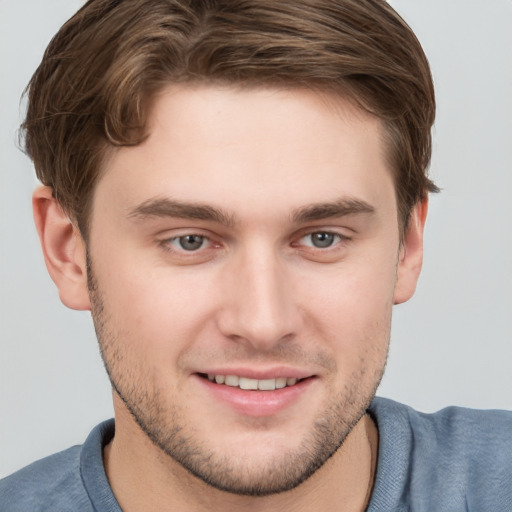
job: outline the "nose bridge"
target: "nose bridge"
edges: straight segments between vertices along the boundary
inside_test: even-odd
[[[224,314],[224,321],[221,328],[225,334],[233,338],[241,339],[259,349],[270,349],[285,338],[296,332],[301,317],[294,301],[293,286],[289,272],[285,265],[274,248],[264,243],[259,243],[241,252],[237,260],[234,271],[236,276],[231,282],[234,289],[230,290],[231,299]]]

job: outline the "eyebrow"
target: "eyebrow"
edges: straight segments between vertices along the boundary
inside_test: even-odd
[[[208,221],[222,224],[232,228],[235,224],[235,217],[218,208],[199,203],[190,203],[174,200],[167,198],[155,198],[144,202],[129,211],[129,217],[141,218],[152,217],[166,217]]]
[[[292,222],[299,224],[314,221],[351,215],[362,214],[370,215],[375,213],[375,208],[371,205],[363,200],[352,198],[342,198],[336,201],[324,203],[316,203],[301,208],[292,214]]]
[[[226,212],[219,208],[200,203],[191,203],[179,201],[168,198],[153,198],[144,202],[130,210],[128,216],[132,218],[165,217],[207,221],[221,224],[230,227],[234,227],[237,220],[235,216]],[[342,198],[333,202],[315,203],[300,208],[291,214],[292,223],[298,224],[326,219],[358,214],[371,214],[375,213],[375,208],[363,200],[352,198]]]

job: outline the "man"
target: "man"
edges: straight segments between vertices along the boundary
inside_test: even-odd
[[[99,425],[84,444],[35,464],[2,482],[0,494],[5,510],[404,510],[502,510],[511,506],[510,455],[504,448],[511,425],[510,414],[451,409],[428,417],[394,402],[373,399],[386,362],[392,306],[410,299],[420,271],[428,192],[437,190],[426,174],[430,156],[430,131],[434,117],[433,89],[426,59],[410,28],[383,2],[198,2],[140,1],[110,2],[98,0],[90,2],[60,30],[31,82],[25,131],[27,150],[44,185],[34,193],[34,212],[48,269],[67,307],[91,310],[105,365],[112,383],[116,421]]]

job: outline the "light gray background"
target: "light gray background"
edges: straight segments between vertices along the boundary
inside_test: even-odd
[[[438,106],[432,176],[445,191],[432,199],[427,229],[424,269],[414,300],[395,309],[390,360],[379,394],[402,401],[427,412],[452,404],[484,408],[512,408],[512,195],[512,0],[396,0],[391,3],[414,28],[430,59],[437,88]],[[92,425],[112,415],[109,384],[102,367],[89,314],[64,309],[45,270],[31,216],[30,194],[36,183],[30,161],[15,147],[16,131],[20,118],[19,98],[53,33],[82,3],[77,0],[0,0],[0,122],[0,478],[39,457],[83,441]]]

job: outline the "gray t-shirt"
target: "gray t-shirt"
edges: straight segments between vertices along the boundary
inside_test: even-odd
[[[455,407],[450,407],[434,414],[424,414],[389,399],[375,398],[368,410],[379,429],[379,452],[376,478],[368,512],[429,512],[440,511],[447,512],[472,511],[477,512],[512,511],[512,412],[500,411],[480,411]],[[0,512],[121,512],[106,478],[102,458],[102,449],[114,435],[114,421],[110,420],[94,428],[83,445],[74,447],[36,462],[0,481]]]

